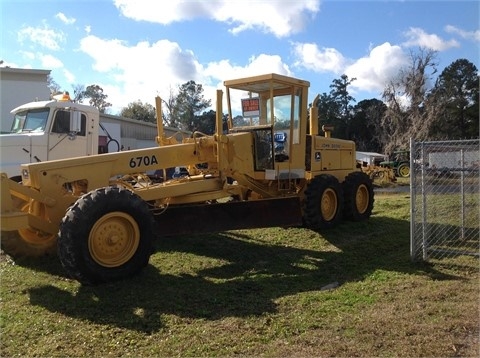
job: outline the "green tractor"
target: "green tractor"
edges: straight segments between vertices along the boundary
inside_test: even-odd
[[[410,152],[406,150],[400,150],[398,151],[394,151],[391,157],[393,157],[393,160],[384,161],[380,163],[380,166],[390,168],[394,170],[396,176],[404,178],[410,177]]]

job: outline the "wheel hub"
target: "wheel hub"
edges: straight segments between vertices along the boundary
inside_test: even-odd
[[[335,191],[331,189],[327,189],[323,194],[321,200],[321,209],[322,217],[327,221],[331,221],[334,217],[336,213],[338,204],[337,201],[337,197]]]
[[[92,258],[99,264],[106,267],[117,267],[129,261],[135,253],[139,245],[140,239],[140,231],[136,222],[131,216],[122,212],[112,212],[101,217],[95,224],[90,233],[88,243],[89,248]]]
[[[364,185],[360,185],[356,193],[356,197],[355,199],[356,203],[357,211],[362,214],[365,213],[368,207],[369,203],[369,195],[368,188]]]

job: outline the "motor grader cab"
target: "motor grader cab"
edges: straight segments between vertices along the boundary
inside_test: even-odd
[[[355,143],[331,138],[329,129],[324,127],[325,135],[319,135],[316,99],[308,110],[308,94],[309,82],[276,74],[258,76],[225,81],[225,93],[217,90],[216,109],[216,133],[212,135],[196,132],[190,137],[165,137],[161,114],[161,99],[157,97],[158,147],[23,165],[21,169],[22,183],[15,183],[4,174],[0,177],[2,248],[10,255],[41,255],[56,251],[67,274],[83,283],[92,284],[126,278],[139,273],[148,262],[151,254],[153,238],[168,235],[275,226],[304,226],[315,230],[333,227],[343,219],[357,221],[370,217],[374,202],[372,181],[356,166]],[[146,172],[166,171],[176,167],[185,168],[188,174],[160,182],[151,181]],[[227,103],[227,117],[223,110],[223,99]]]
[[[248,132],[252,142],[250,146],[253,150],[253,167],[249,176],[259,180],[271,180],[286,181],[281,184],[292,184],[296,178],[304,178],[306,170],[305,165],[305,155],[307,124],[308,89],[309,82],[298,80],[292,82],[290,78],[277,75],[267,75],[254,78],[248,83],[241,80],[225,81],[228,107],[229,129],[229,134]],[[241,115],[235,115],[232,99],[241,103]]]

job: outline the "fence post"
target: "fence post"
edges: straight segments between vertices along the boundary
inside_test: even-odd
[[[420,241],[416,234],[418,225],[417,218],[416,214],[418,209],[416,204],[417,196],[417,182],[415,160],[418,145],[413,138],[410,138],[410,207],[410,254],[411,260],[415,262],[419,261]],[[422,223],[422,236],[424,242],[426,235],[424,232],[424,226],[425,220]],[[423,213],[425,208],[424,207],[425,203],[423,203],[422,212]],[[423,242],[422,246],[425,247],[425,243]],[[423,148],[423,141],[422,144],[422,150]]]
[[[464,154],[464,150],[463,147],[460,151],[460,165],[461,169],[460,192],[460,197],[461,219],[461,231],[460,235],[462,240],[466,239],[465,238],[465,181],[465,177],[464,172],[466,168],[465,167]]]

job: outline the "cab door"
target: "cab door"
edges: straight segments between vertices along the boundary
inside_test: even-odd
[[[51,160],[84,156],[90,154],[88,148],[88,139],[86,133],[86,124],[87,118],[86,114],[81,112],[77,114],[80,120],[80,124],[79,128],[75,128],[71,125],[74,111],[63,109],[58,109],[55,113],[49,133],[48,138],[48,160]]]

